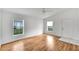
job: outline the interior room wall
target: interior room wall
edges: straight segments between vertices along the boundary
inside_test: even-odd
[[[2,23],[2,31],[3,29],[2,33],[3,31],[2,35],[3,37],[1,38],[3,38],[1,42],[0,43],[3,44],[11,42],[17,40],[24,38],[26,38],[32,36],[39,35],[43,33],[43,22],[42,18],[35,17],[26,15],[19,14],[5,11],[3,10],[2,16],[2,20],[0,20]],[[13,27],[12,28],[13,24],[12,24],[14,19],[20,19],[24,20],[24,34],[22,35],[13,36],[13,31],[12,29]]]
[[[79,39],[79,25],[78,27],[79,23],[79,9],[77,8],[70,8],[69,10],[69,8],[65,10],[55,14],[53,17],[53,15],[47,18],[46,18],[43,20],[44,24],[44,31],[43,29],[44,33],[47,33],[46,27],[45,23],[46,25],[46,21],[50,20],[54,21],[54,25],[52,33],[53,34],[57,35],[62,37],[71,38],[72,41],[72,39],[79,40],[78,37]]]
[[[43,26],[44,24],[43,31],[45,33],[47,33],[59,36],[63,35],[62,34],[62,30],[61,32],[62,26],[61,18],[60,20],[59,18],[56,14],[56,16],[51,16],[47,18],[43,19]],[[53,30],[54,31],[49,32],[47,29],[47,21],[53,21],[53,28],[52,26]]]
[[[0,45],[2,41],[2,10],[0,8]]]

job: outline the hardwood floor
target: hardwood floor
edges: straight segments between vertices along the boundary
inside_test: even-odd
[[[1,47],[1,51],[79,51],[79,46],[71,44],[64,42],[63,42],[58,39],[60,38],[56,36],[52,36],[43,34],[44,35],[40,35],[28,38],[21,40],[13,42],[6,44],[2,45]]]

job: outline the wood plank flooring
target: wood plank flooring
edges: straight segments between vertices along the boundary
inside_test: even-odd
[[[1,51],[79,51],[79,46],[68,43],[60,41],[59,39],[60,38],[56,36],[52,36],[43,34],[44,35],[33,36],[35,37],[26,38],[22,40],[17,41],[6,44],[2,45],[1,47]]]

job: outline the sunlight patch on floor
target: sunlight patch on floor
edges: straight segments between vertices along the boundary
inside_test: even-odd
[[[23,42],[19,42],[15,44],[12,49],[14,51],[23,51],[24,49],[24,43]]]
[[[52,36],[47,36],[47,44],[48,50],[53,50],[54,46],[54,37]]]

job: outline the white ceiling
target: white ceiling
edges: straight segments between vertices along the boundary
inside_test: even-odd
[[[43,17],[44,18],[48,17],[52,15],[52,16],[57,14],[61,12],[62,11],[67,10],[63,8],[46,8],[45,11],[46,11]]]
[[[45,18],[50,16],[53,15],[54,15],[63,10],[66,10],[63,8],[6,8],[2,9],[10,12],[12,12],[22,14],[27,15],[31,15],[32,16]],[[43,12],[44,9],[45,12]]]

